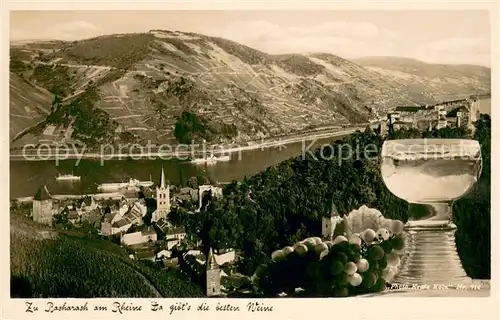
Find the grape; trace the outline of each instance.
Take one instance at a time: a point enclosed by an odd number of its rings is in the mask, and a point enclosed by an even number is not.
[[[350,246],[351,258],[354,262],[356,262],[360,259],[361,247],[355,244],[351,244]]]
[[[374,230],[370,229],[365,229],[367,230],[364,230],[361,236],[364,241],[369,244],[370,243],[374,241],[377,235]]]
[[[392,246],[392,242],[390,241],[384,241],[379,245],[385,250],[383,251],[387,254],[392,252],[393,250]]]
[[[326,241],[323,243],[327,244],[329,250],[330,249],[331,249],[334,244],[333,245],[333,241]]]
[[[362,240],[359,235],[355,234],[353,234],[349,239],[349,243],[359,245],[357,246],[361,246]]]
[[[377,280],[378,277],[372,272],[368,272],[364,274],[363,273],[362,279],[363,277],[362,282],[366,288],[369,288],[373,286]]]
[[[343,253],[347,256],[348,260],[349,261],[353,261],[356,256],[356,255],[353,249],[352,248],[348,248],[344,250]]]
[[[404,238],[402,234],[400,234],[396,236],[392,239],[392,245],[394,250],[401,250],[405,247],[405,243]]]
[[[307,246],[308,250],[313,250],[315,245],[316,245],[316,243],[314,239],[310,238],[307,239],[302,243]]]
[[[337,244],[336,244],[332,247],[331,251],[344,253],[347,254],[351,249],[351,245],[347,242],[342,242]]]
[[[372,260],[376,261],[381,259],[384,255],[385,254],[384,251],[380,245],[374,245],[370,247],[368,251],[368,256],[370,260]]]
[[[354,273],[348,277],[349,284],[350,284],[355,287],[360,285],[362,282],[362,278],[360,274],[358,273]]]
[[[399,266],[399,265],[401,261],[396,253],[395,254],[394,252],[387,255],[387,263],[388,265],[396,267]]]
[[[372,287],[371,289],[376,292],[380,292],[385,290],[386,286],[386,285],[385,281],[381,278],[379,278]]]
[[[391,231],[392,231],[394,235],[398,235],[403,231],[404,227],[404,225],[402,221],[398,220],[393,220],[391,224]]]
[[[320,255],[324,250],[328,251],[328,247],[327,244],[323,243],[320,243],[315,245],[314,249],[316,253],[316,254]]]
[[[388,239],[389,239],[389,232],[388,230],[384,228],[380,228],[377,232],[377,236],[379,240],[383,240],[384,241]]]
[[[369,261],[369,270],[378,270],[379,268],[379,266],[378,261]]]
[[[317,237],[312,237],[312,238],[315,242],[316,245],[321,243],[324,242],[320,239],[322,238]]]
[[[360,273],[367,271],[369,267],[369,264],[367,260],[363,258],[364,259],[360,259],[357,263],[358,272],[362,272]]]
[[[342,242],[348,242],[348,239],[344,236],[340,235],[336,237],[333,241],[333,243],[334,245]]]
[[[330,270],[333,275],[337,275],[341,274],[344,270],[344,265],[342,262],[338,261],[333,261],[331,265]]]
[[[347,263],[348,262],[348,258],[346,254],[342,252],[337,252],[335,255],[335,260],[336,260],[342,263],[343,264]]]
[[[379,260],[378,261],[380,270],[381,269],[385,269],[387,267],[388,263],[386,256],[384,256]]]
[[[395,274],[394,270],[390,267],[387,268],[383,270],[382,278],[387,282],[391,282]]]
[[[277,262],[278,261],[282,261],[284,259],[284,255],[282,251],[283,250],[277,250],[273,252],[271,256],[272,260]]]
[[[338,276],[337,280],[337,284],[340,286],[344,286],[348,284],[348,275],[346,273],[342,273]]]
[[[327,250],[325,250],[321,252],[319,256],[319,260],[323,260],[329,253],[329,251]]]
[[[295,247],[295,252],[297,252],[300,256],[304,256],[306,255],[308,251],[308,247],[304,244],[300,244]]]
[[[283,254],[285,255],[283,256],[287,256],[294,251],[294,247],[288,246],[286,248],[285,246],[282,250]]]
[[[349,295],[349,291],[348,291],[347,287],[339,287],[335,289],[334,294],[337,297],[347,297]]]
[[[349,275],[353,275],[357,270],[357,266],[354,262],[350,261],[345,264],[345,272]]]

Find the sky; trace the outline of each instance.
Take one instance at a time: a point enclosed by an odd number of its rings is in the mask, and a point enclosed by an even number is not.
[[[10,17],[10,30],[11,40],[40,39],[77,40],[106,34],[144,32],[154,29],[164,29],[198,33],[226,38],[271,54],[317,52],[331,53],[350,59],[368,56],[395,56],[412,58],[432,63],[472,64],[490,66],[490,17],[488,11],[374,11],[244,11],[187,11],[12,11]]]

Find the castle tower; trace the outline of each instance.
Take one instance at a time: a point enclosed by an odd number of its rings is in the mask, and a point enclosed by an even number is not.
[[[207,297],[215,296],[219,296],[221,293],[220,286],[221,274],[221,270],[215,259],[213,252],[211,247],[206,260],[206,293]]]
[[[162,166],[161,179],[160,186],[156,190],[156,194],[157,208],[155,214],[155,218],[156,222],[162,218],[166,218],[170,210],[170,186],[166,184],[165,176],[163,167]]]
[[[53,205],[52,198],[45,184],[44,186],[40,188],[33,198],[33,220],[39,223],[48,225],[52,225],[52,210]]]
[[[479,101],[477,97],[471,97],[468,102],[469,106],[469,118],[468,125],[470,129],[474,129],[474,123],[480,118]]]
[[[333,240],[333,237],[334,233],[337,223],[340,223],[341,219],[336,207],[332,199],[331,206],[331,211],[329,215],[330,216],[326,216],[322,217],[322,238],[325,240]]]
[[[389,120],[385,120],[380,123],[380,135],[383,136],[387,135],[389,131],[388,126],[388,124]]]

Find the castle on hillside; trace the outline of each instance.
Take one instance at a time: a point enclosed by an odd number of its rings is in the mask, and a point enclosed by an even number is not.
[[[163,167],[162,166],[161,177],[161,181],[159,185],[156,190],[156,197],[157,207],[155,211],[153,212],[152,221],[158,221],[162,219],[166,219],[171,210],[170,195],[170,185],[166,185],[166,181]]]
[[[385,133],[388,130],[398,130],[402,128],[415,128],[423,130],[441,129],[447,127],[465,127],[473,131],[475,122],[479,119],[480,114],[478,97],[472,96],[470,98],[442,102],[431,106],[427,105],[419,106],[398,106],[394,111],[387,114],[387,120],[385,125],[381,126],[381,132]]]
[[[53,201],[51,196],[45,184],[38,191],[35,195],[33,199],[33,206],[32,215],[34,221],[42,224],[51,225],[53,221],[52,217],[53,213]]]

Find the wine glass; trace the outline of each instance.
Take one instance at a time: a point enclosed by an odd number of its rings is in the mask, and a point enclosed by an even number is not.
[[[452,203],[467,193],[477,181],[481,173],[482,167],[481,149],[478,141],[462,139],[402,139],[385,141],[382,148],[382,156],[381,171],[384,183],[391,192],[396,196],[407,201],[411,204],[419,204],[425,210],[417,216],[410,214],[409,219],[405,226],[405,234],[407,246],[399,271],[394,281],[406,285],[456,285],[470,283],[471,279],[466,274],[463,268],[455,246],[455,235],[456,226],[452,221]]]

